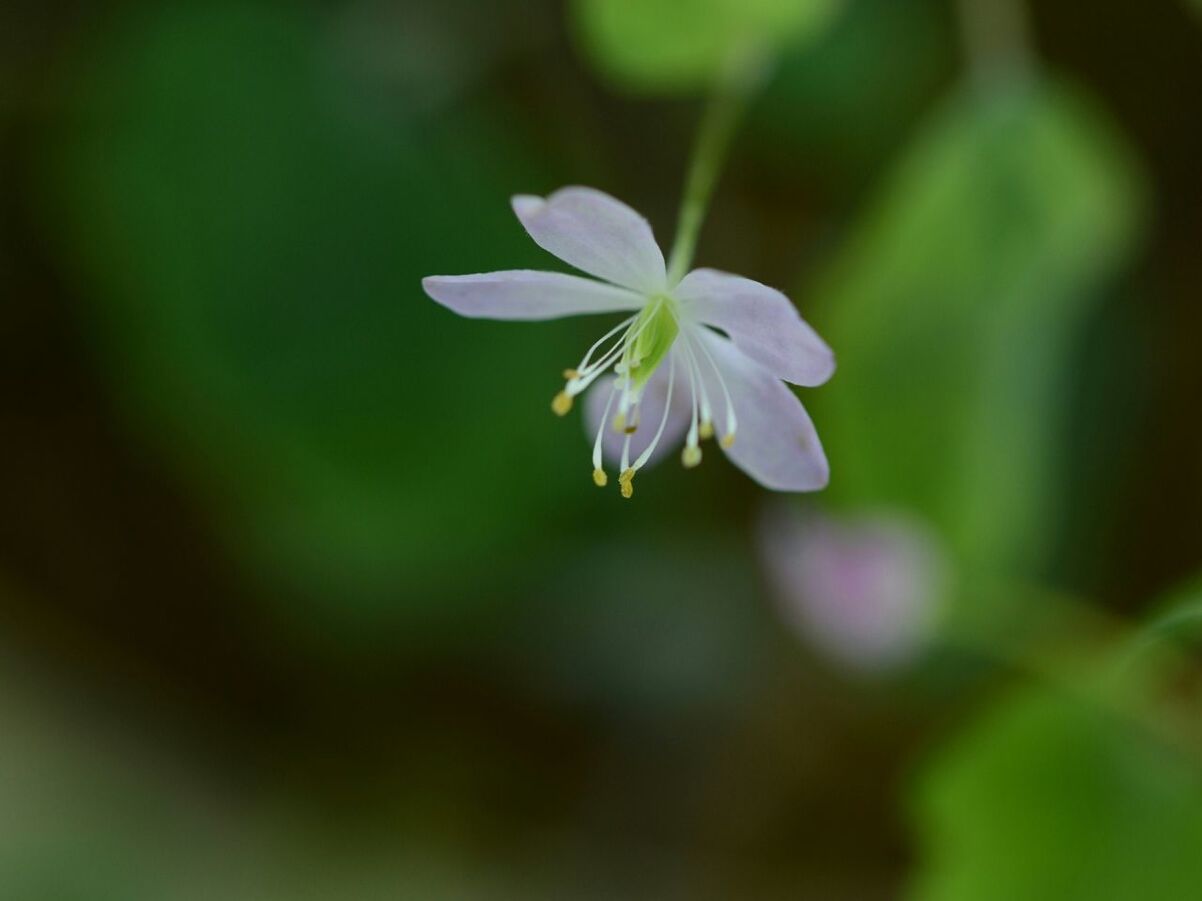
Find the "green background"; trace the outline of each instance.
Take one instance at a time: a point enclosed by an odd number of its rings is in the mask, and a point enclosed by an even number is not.
[[[1199,182],[1202,31],[1187,4],[1029,2],[1029,57],[965,58],[964,17],[1003,9],[1010,0],[673,0],[88,3],[8,3],[0,13],[0,389],[0,894],[33,899],[913,899],[917,900],[1192,898],[1202,877],[1202,757],[1190,579],[1202,571],[1202,331]],[[421,293],[423,275],[562,266],[532,245],[509,210],[510,196],[591,184],[639,208],[667,247],[704,96],[732,60],[761,62],[766,81],[745,114],[699,245],[698,261],[782,288],[839,355],[835,379],[801,393],[826,444],[834,476],[823,494],[774,499],[713,452],[692,472],[668,461],[641,475],[634,500],[592,487],[588,442],[576,415],[558,421],[547,409],[560,375],[607,326],[603,319],[527,324],[460,320]],[[780,506],[797,516],[899,514],[931,534],[951,576],[932,643],[904,668],[854,671],[780,612],[758,530]]]

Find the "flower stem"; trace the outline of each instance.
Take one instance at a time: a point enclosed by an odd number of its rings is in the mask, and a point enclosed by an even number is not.
[[[959,0],[959,18],[965,54],[971,71],[977,80],[989,80],[999,72],[1024,72],[1031,68],[1034,56],[1031,46],[1029,22],[1024,0]]]
[[[1183,674],[1196,672],[1196,664],[1181,654],[1177,648],[1136,643],[1140,634],[1125,621],[1068,594],[1046,591],[1027,586],[1025,590],[1035,592],[1045,616],[1034,629],[1022,636],[982,632],[979,628],[950,628],[942,636],[945,648],[997,664],[1037,684],[1098,708],[1197,759],[1202,759],[1202,732],[1195,712],[1165,688],[1185,681]]]
[[[759,59],[747,54],[739,57],[728,67],[719,82],[704,114],[691,160],[678,220],[677,231],[669,262],[669,285],[676,285],[690,269],[701,228],[724,161],[741,114],[751,93],[761,80],[763,69]]]

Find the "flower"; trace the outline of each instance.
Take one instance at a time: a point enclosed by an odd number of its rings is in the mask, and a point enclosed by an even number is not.
[[[816,387],[831,378],[835,364],[833,354],[782,293],[752,280],[709,269],[695,269],[673,284],[647,220],[620,201],[590,188],[568,187],[547,197],[517,196],[511,205],[535,243],[595,279],[560,273],[523,270],[459,276],[431,276],[422,281],[427,295],[460,315],[476,318],[540,320],[572,315],[618,312],[629,314],[590,347],[578,364],[564,371],[566,383],[551,404],[556,415],[567,415],[575,398],[596,384],[586,399],[586,416],[593,432],[593,478],[598,487],[608,483],[604,460],[617,462],[622,496],[631,497],[635,474],[684,437],[682,463],[691,469],[702,461],[701,441],[715,436],[733,463],[767,488],[786,492],[823,489],[829,480],[829,468],[815,428],[796,395],[783,382]]]
[[[842,663],[863,671],[897,668],[918,658],[932,637],[941,604],[948,591],[950,572],[947,558],[937,537],[917,519],[901,512],[863,513],[841,518],[811,512],[804,516],[783,507],[768,510],[761,519],[758,540],[762,558],[781,616],[792,629]]]

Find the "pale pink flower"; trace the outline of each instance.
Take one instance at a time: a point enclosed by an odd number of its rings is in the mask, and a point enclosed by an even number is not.
[[[837,661],[862,670],[880,670],[901,666],[917,657],[930,641],[948,585],[948,565],[938,539],[913,518],[900,513],[860,515],[848,518],[836,518],[811,512],[806,514],[782,507],[769,510],[761,522],[758,538],[762,557],[781,616],[792,629]]]
[[[551,404],[557,415],[567,414],[575,397],[592,387],[584,405],[593,436],[594,481],[606,485],[605,460],[617,465],[622,495],[632,495],[634,474],[683,439],[683,465],[696,466],[702,459],[701,441],[716,435],[729,458],[764,487],[785,492],[823,489],[829,478],[828,464],[812,422],[794,393],[784,382],[813,387],[828,381],[836,366],[832,352],[780,292],[749,279],[708,269],[695,269],[676,282],[670,281],[661,251],[646,220],[621,202],[592,188],[569,187],[546,198],[515,196],[512,206],[520,221],[539,246],[594,278],[527,270],[425,278],[422,286],[431,297],[460,315],[476,318],[538,320],[574,315],[619,312],[628,314],[563,374],[567,383]]]

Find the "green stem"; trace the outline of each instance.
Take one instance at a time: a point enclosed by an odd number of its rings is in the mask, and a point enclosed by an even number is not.
[[[719,83],[704,115],[691,161],[678,221],[676,237],[669,259],[669,284],[674,285],[682,279],[691,266],[701,228],[724,161],[741,114],[752,91],[758,82],[761,68],[751,57],[741,57],[736,64],[731,65]]]
[[[1036,631],[1044,635],[1044,641],[1032,641],[1032,636],[1010,637],[983,634],[976,628],[950,630],[943,635],[945,646],[992,662],[1093,705],[1158,738],[1195,758],[1202,758],[1202,732],[1191,709],[1183,709],[1177,698],[1157,698],[1152,691],[1155,684],[1169,684],[1187,670],[1192,671],[1192,664],[1169,649],[1160,649],[1160,654],[1140,660],[1137,672],[1131,646],[1134,631],[1130,624],[1076,598],[1064,594],[1038,592],[1046,616]]]
[[[999,72],[1022,72],[1031,68],[1034,57],[1031,47],[1029,22],[1024,0],[959,0],[959,17],[965,51],[970,68],[976,78],[987,80]]]

